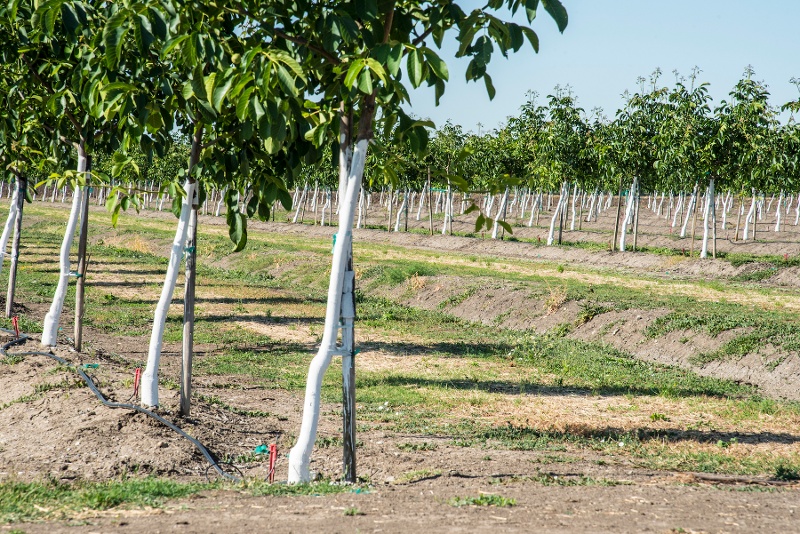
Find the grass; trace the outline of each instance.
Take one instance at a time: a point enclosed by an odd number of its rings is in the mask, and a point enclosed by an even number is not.
[[[271,485],[263,481],[251,480],[236,484],[218,482],[206,483],[190,483],[158,478],[131,478],[104,482],[84,482],[68,484],[53,480],[38,482],[0,482],[0,523],[14,523],[53,519],[65,520],[92,512],[120,508],[164,507],[169,501],[186,497],[203,491],[224,489],[237,490],[256,496],[282,496],[327,495],[353,490],[351,487],[325,482],[293,485],[277,484]]]
[[[485,449],[538,450],[554,456],[590,451],[653,468],[793,477],[800,469],[800,457],[790,449],[778,446],[797,434],[799,404],[762,398],[754,387],[697,375],[683,369],[644,362],[606,344],[571,339],[570,332],[612,310],[665,308],[672,311],[653,322],[645,333],[653,340],[681,330],[715,336],[736,329],[736,335],[708,359],[748,354],[769,343],[786,350],[800,350],[800,324],[791,312],[715,300],[700,300],[694,295],[637,287],[638,276],[553,264],[404,249],[382,244],[356,243],[358,290],[358,343],[363,352],[391,356],[396,364],[377,368],[359,364],[356,382],[360,424],[380,432],[409,434],[397,447],[402,452],[434,451],[448,443],[474,448],[478,459]],[[251,230],[248,249],[232,256],[224,227],[202,227],[195,341],[205,347],[195,362],[195,375],[232,387],[256,387],[299,392],[304,386],[324,310],[331,246],[325,240]],[[146,251],[125,248],[126,241],[169,244],[172,219],[121,220],[118,232],[108,228],[105,214],[91,215],[105,244],[92,248],[92,257],[130,285],[117,287],[94,284],[106,273],[90,273],[87,294],[87,324],[113,335],[147,336],[164,269],[164,258]],[[485,289],[506,284],[520,287],[529,295],[557,308],[571,301],[579,304],[579,316],[542,335],[471,323],[445,313]],[[27,238],[40,249],[27,251],[31,262],[21,266],[18,292],[21,301],[44,302],[51,295],[56,275],[53,265],[37,260],[57,249],[63,229],[57,219],[67,214],[35,207],[27,212]],[[462,288],[429,310],[409,307],[385,296],[386,289],[406,284],[406,292],[424,287],[424,278],[455,275]],[[567,406],[549,405],[538,419],[526,420],[528,407],[550,399],[579,399],[583,406],[629,403],[631,409],[572,415]],[[336,357],[323,381],[322,401],[334,403],[341,400],[339,361]],[[268,417],[270,413],[233,406],[222,395],[202,397],[205,402],[244,417]],[[174,342],[181,338],[180,293],[176,292],[164,339]],[[268,325],[295,332],[301,341],[274,340],[257,327]],[[335,437],[320,436],[317,447],[340,447]],[[42,327],[23,313],[23,330],[34,331]],[[437,476],[422,469],[407,481]],[[706,282],[692,282],[692,288],[718,291]],[[248,492],[295,491],[252,486]],[[724,286],[723,294],[756,290]],[[648,279],[670,289],[672,280]],[[130,506],[142,505],[131,489]],[[749,258],[726,257],[726,261],[747,263]],[[233,322],[236,316],[253,324]],[[752,439],[760,430],[763,442]],[[607,284],[596,279],[607,274]]]
[[[472,496],[466,497],[453,497],[449,502],[453,507],[472,506],[483,506],[506,507],[511,507],[516,506],[517,502],[515,499],[503,497],[495,494],[482,494],[476,497]]]

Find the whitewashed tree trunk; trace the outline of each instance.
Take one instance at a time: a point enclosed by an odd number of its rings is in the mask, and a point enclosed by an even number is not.
[[[365,200],[364,198],[365,194],[362,188],[359,195],[358,212],[358,217],[356,227],[358,229],[362,228],[362,224],[364,209]]]
[[[697,201],[698,191],[698,185],[696,184],[686,210],[686,216],[681,229],[680,235],[681,239],[685,237],[689,221],[693,217],[695,205]]]
[[[70,251],[79,217],[83,195],[77,190],[73,196],[71,209],[60,253],[60,273],[58,282],[51,306],[44,320],[41,345],[47,347],[57,345],[57,336],[60,317],[67,291],[70,273]],[[87,164],[87,158],[83,147],[79,150],[77,170],[79,174],[86,172]]]
[[[797,201],[796,212],[796,216],[794,224],[796,227],[800,221],[800,194],[798,194]]]
[[[448,223],[452,229],[452,194],[449,182],[444,195],[443,207],[444,217],[444,222],[442,228],[441,234],[446,235],[448,228]]]
[[[702,258],[707,258],[708,254],[708,242],[711,229],[710,226],[714,219],[713,212],[715,208],[715,182],[713,178],[710,178],[706,197],[706,201],[704,213],[704,219],[703,238],[700,256]]]
[[[578,186],[576,182],[574,185],[573,193],[571,201],[571,214],[570,231],[575,231],[576,215],[576,198],[578,195]]]
[[[590,198],[589,207],[586,220],[587,223],[592,221],[596,203],[597,203],[597,195],[598,193],[596,189],[592,194]]]
[[[397,215],[395,224],[394,228],[394,232],[399,232],[401,220],[405,209],[407,208],[409,197],[409,193],[407,189],[404,193],[402,203],[397,211]]]
[[[301,196],[299,201],[296,206],[296,210],[292,222],[297,224],[300,214],[301,210],[304,206],[306,201],[307,194],[309,188],[307,183],[304,188]]]
[[[424,207],[427,196],[427,186],[423,186],[420,196],[416,217],[416,220],[419,221],[421,220],[421,214]]]
[[[553,245],[556,222],[564,206],[563,206],[566,201],[566,191],[568,186],[568,182],[564,181],[561,187],[559,199],[556,205],[556,207],[551,218],[551,221],[548,233],[547,244],[549,246]]]
[[[1,237],[0,238],[0,272],[2,272],[2,268],[8,242],[10,236],[14,226],[18,213],[18,193],[15,187],[15,190],[12,196],[6,223]]]
[[[619,246],[620,251],[626,251],[626,239],[628,228],[628,226],[632,221],[635,202],[637,182],[637,178],[634,178],[631,188],[628,195],[623,223],[620,227]]]
[[[334,248],[323,336],[318,352],[310,364],[306,387],[302,423],[297,442],[290,452],[288,483],[307,483],[311,479],[309,469],[310,457],[316,437],[320,406],[320,396],[323,377],[337,348],[336,345],[345,277],[350,246],[355,207],[361,184],[368,144],[367,140],[359,140],[352,157],[345,193],[340,200],[339,230]]]
[[[746,241],[750,238],[749,237],[750,223],[753,218],[755,214],[756,206],[757,202],[756,197],[755,190],[753,190],[753,195],[751,200],[751,204],[746,217],[745,222],[743,234],[743,240]]]
[[[168,312],[176,285],[179,269],[187,238],[189,216],[197,184],[191,183],[187,180],[184,185],[185,194],[181,206],[181,210],[172,246],[167,270],[163,287],[154,315],[154,321],[149,344],[147,365],[141,378],[141,401],[144,406],[158,406],[159,402],[158,387],[158,370],[159,366],[166,320]]]
[[[497,239],[499,231],[499,226],[498,222],[503,215],[505,210],[508,199],[509,188],[507,186],[506,188],[496,215],[494,219],[492,234],[492,239]]]
[[[776,224],[774,230],[776,233],[780,231],[781,222],[782,218],[782,212],[781,208],[784,196],[782,191],[779,196],[776,211]]]

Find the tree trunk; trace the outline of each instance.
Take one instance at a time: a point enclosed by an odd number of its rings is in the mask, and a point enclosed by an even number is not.
[[[158,406],[158,368],[161,354],[163,335],[168,311],[174,291],[178,275],[178,271],[183,254],[188,232],[188,225],[191,208],[191,203],[194,196],[196,184],[187,178],[184,186],[185,194],[182,202],[180,216],[172,246],[167,270],[163,287],[154,315],[154,321],[149,344],[147,365],[141,379],[141,403],[148,406]]]
[[[323,375],[330,363],[332,355],[337,352],[336,341],[342,310],[343,295],[347,287],[344,282],[347,271],[347,261],[352,239],[352,228],[356,201],[361,183],[368,144],[368,139],[360,139],[356,145],[349,174],[346,193],[340,203],[340,224],[334,249],[327,303],[325,324],[322,341],[318,352],[310,365],[307,382],[302,423],[297,443],[291,450],[289,460],[289,483],[306,482],[310,480],[309,462],[317,431],[320,402],[320,395]]]
[[[619,232],[621,208],[622,200],[622,189],[623,179],[620,175],[619,184],[618,203],[614,231],[613,240],[611,244],[611,250],[615,252],[617,245],[617,240]]]
[[[21,233],[24,203],[25,199],[25,191],[27,187],[27,180],[25,176],[17,175],[17,190],[15,194],[16,207],[16,211],[14,223],[14,238],[12,244],[9,272],[9,280],[6,305],[6,316],[11,317],[13,313],[13,307],[15,292],[17,270],[19,254],[19,246],[21,237]]]
[[[74,347],[76,351],[80,352],[82,348],[82,332],[85,298],[85,276],[87,268],[86,254],[88,235],[89,193],[91,177],[92,163],[90,156],[87,162],[86,185],[83,189],[82,195],[83,195],[80,219],[78,261],[75,302],[76,301],[75,311],[74,332]]]
[[[73,241],[81,206],[82,194],[77,190],[73,196],[73,201],[60,253],[60,274],[58,283],[50,309],[44,320],[41,345],[46,346],[56,346],[59,321],[67,291],[70,274],[70,249]],[[87,161],[85,146],[81,144],[78,151],[78,174],[86,172]]]

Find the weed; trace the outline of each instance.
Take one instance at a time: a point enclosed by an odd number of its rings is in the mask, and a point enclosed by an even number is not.
[[[357,507],[350,507],[345,509],[344,514],[346,516],[358,516],[365,515],[364,513],[360,511]]]
[[[515,506],[517,503],[515,499],[503,497],[495,494],[482,494],[477,497],[454,497],[448,502],[453,506],[457,507],[466,506],[485,506],[508,507]]]
[[[428,451],[435,451],[438,447],[435,443],[423,442],[421,443],[402,443],[398,444],[398,448],[403,451],[409,452]]]

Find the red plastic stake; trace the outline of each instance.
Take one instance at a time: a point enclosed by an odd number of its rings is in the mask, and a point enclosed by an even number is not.
[[[275,464],[277,459],[277,445],[273,443],[269,445],[269,468],[268,479],[270,484],[274,483],[275,468]]]
[[[134,389],[133,396],[135,397],[138,395],[141,376],[141,368],[137,367],[135,371],[134,384]]]
[[[16,339],[19,339],[20,335],[19,331],[18,316],[14,316],[13,318],[12,316],[12,323],[15,331]]]

